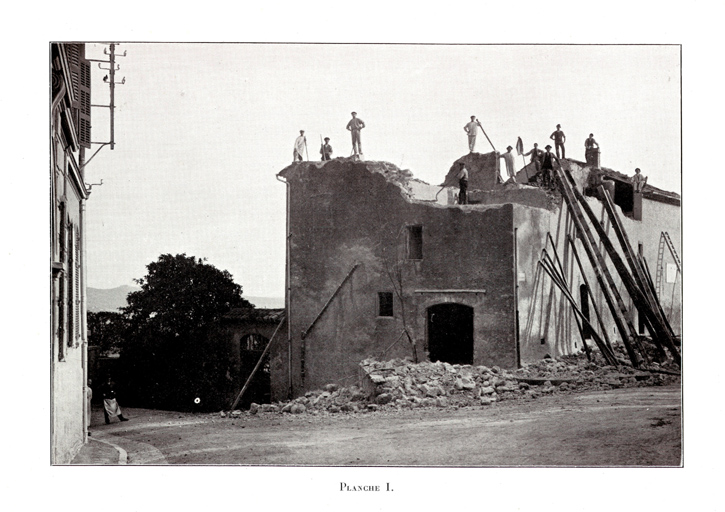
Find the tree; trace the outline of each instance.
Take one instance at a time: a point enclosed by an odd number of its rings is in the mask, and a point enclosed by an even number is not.
[[[158,260],[147,265],[148,275],[135,281],[142,288],[127,295],[128,306],[122,309],[126,323],[121,355],[125,371],[126,399],[144,406],[185,410],[195,408],[195,398],[200,398],[201,408],[217,406],[215,390],[226,384],[225,380],[228,358],[223,348],[208,335],[210,329],[222,316],[233,308],[253,307],[242,295],[242,287],[234,282],[230,274],[192,256],[163,254]]]
[[[88,312],[87,316],[88,336],[88,342],[90,346],[95,346],[99,347],[101,354],[115,353],[121,348],[125,326],[125,318],[121,313],[117,312],[102,311],[100,312]]]

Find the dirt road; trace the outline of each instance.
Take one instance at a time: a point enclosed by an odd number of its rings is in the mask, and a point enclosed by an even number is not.
[[[128,451],[128,464],[196,464],[363,466],[677,466],[681,464],[681,395],[679,387],[648,387],[547,396],[536,400],[502,402],[494,405],[459,409],[419,409],[394,412],[318,415],[262,414],[234,419],[205,414],[190,414],[139,409],[124,409],[131,422],[104,425],[100,411],[94,413],[93,436],[116,444]]]

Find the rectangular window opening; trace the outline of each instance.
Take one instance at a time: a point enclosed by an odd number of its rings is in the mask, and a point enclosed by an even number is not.
[[[407,258],[410,259],[419,260],[423,259],[423,250],[422,227],[421,225],[416,225],[412,226],[408,226],[408,253]]]
[[[383,317],[393,317],[393,292],[378,292],[378,316]]]

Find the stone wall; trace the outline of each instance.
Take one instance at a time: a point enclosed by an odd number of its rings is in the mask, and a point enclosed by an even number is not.
[[[338,159],[325,163],[295,163],[279,173],[290,186],[290,309],[291,355],[281,343],[272,353],[272,398],[285,397],[290,373],[294,395],[333,382],[345,386],[357,380],[357,364],[366,357],[415,357],[425,361],[428,347],[427,312],[430,306],[445,302],[473,307],[473,363],[515,368],[516,364],[512,205],[449,207],[413,200],[405,185],[406,179],[391,164]],[[422,227],[422,259],[408,258],[410,226]],[[379,316],[379,292],[393,294],[393,316]],[[310,330],[311,324],[334,294],[334,298]]]

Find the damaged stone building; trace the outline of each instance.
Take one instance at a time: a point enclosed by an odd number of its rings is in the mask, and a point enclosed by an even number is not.
[[[577,239],[571,215],[558,192],[527,183],[535,171],[529,166],[519,171],[516,182],[501,183],[498,154],[471,153],[454,162],[440,186],[430,186],[390,163],[339,158],[328,162],[295,162],[277,175],[287,186],[287,254],[286,325],[270,348],[271,399],[279,400],[334,383],[344,386],[357,382],[360,361],[371,356],[380,360],[402,358],[513,368],[548,356],[554,357],[582,350],[582,338],[570,305],[538,269],[543,249],[555,250],[582,309],[593,316],[596,308],[613,343],[618,343],[618,334],[590,268],[579,271],[566,236]],[[675,248],[680,248],[680,196],[648,186],[636,193],[628,177],[598,165],[569,159],[561,161],[593,210],[601,215],[603,229],[611,230],[596,190],[601,183],[609,191],[631,242],[656,275],[659,297],[675,332],[680,333],[680,267]],[[469,205],[456,205],[458,162],[464,162],[469,170]],[[644,335],[643,323],[624,292],[630,322]],[[589,294],[580,288],[590,284]]]

